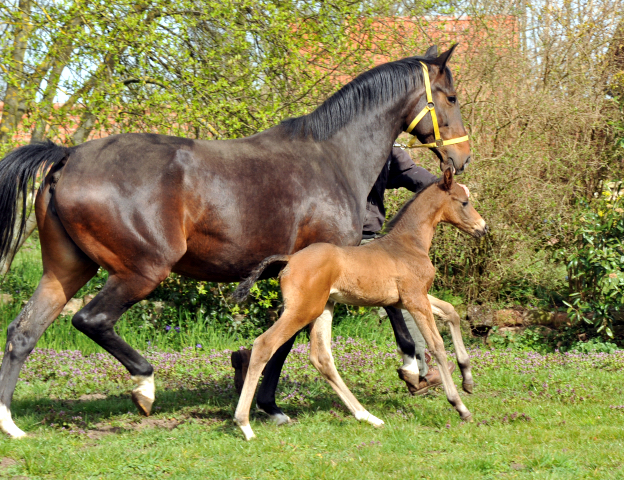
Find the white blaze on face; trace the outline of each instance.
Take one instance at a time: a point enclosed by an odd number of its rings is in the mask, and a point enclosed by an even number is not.
[[[12,420],[10,410],[4,405],[0,405],[0,429],[6,434],[13,438],[18,438],[26,436],[25,432],[18,428]]]
[[[154,376],[153,374],[149,376],[135,375],[137,376],[131,376],[132,381],[137,385],[132,391],[136,393],[142,395],[153,402],[155,399],[155,391]]]

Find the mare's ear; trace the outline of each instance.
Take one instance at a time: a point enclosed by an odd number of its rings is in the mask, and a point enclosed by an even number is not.
[[[438,57],[438,49],[437,45],[431,45],[427,50],[424,56],[425,57],[434,59]]]
[[[448,191],[451,189],[453,181],[453,175],[452,168],[448,168],[444,170],[443,177],[442,186],[443,190]]]
[[[440,72],[443,72],[455,49],[459,45],[456,42],[450,49],[443,53],[435,59],[431,61],[431,64],[439,66]]]

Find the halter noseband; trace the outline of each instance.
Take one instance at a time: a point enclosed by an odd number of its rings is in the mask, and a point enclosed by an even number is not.
[[[427,104],[419,114],[415,117],[406,130],[409,134],[419,122],[427,115],[430,111],[434,130],[435,142],[431,143],[414,145],[417,140],[416,135],[407,143],[406,148],[433,148],[446,146],[468,141],[469,139],[468,135],[452,139],[445,140],[441,138],[439,130],[438,122],[432,95],[427,65],[422,62],[420,62],[422,66],[427,100]]]

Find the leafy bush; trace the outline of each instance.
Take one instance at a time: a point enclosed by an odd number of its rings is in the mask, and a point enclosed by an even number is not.
[[[586,322],[613,339],[612,323],[621,315],[621,309],[624,302],[624,273],[622,269],[624,265],[624,206],[622,186],[620,182],[612,182],[605,185],[599,197],[590,204],[586,204],[583,213],[570,225],[573,240],[569,246],[563,248],[560,253],[567,261],[569,285],[569,301],[565,302],[571,319]]]

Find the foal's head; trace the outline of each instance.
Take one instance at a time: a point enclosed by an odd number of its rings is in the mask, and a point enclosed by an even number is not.
[[[443,177],[438,186],[445,198],[441,210],[441,214],[440,221],[452,224],[461,230],[477,238],[481,237],[487,233],[488,228],[485,222],[477,211],[473,207],[464,189],[453,180],[452,168],[449,168],[444,171]]]

